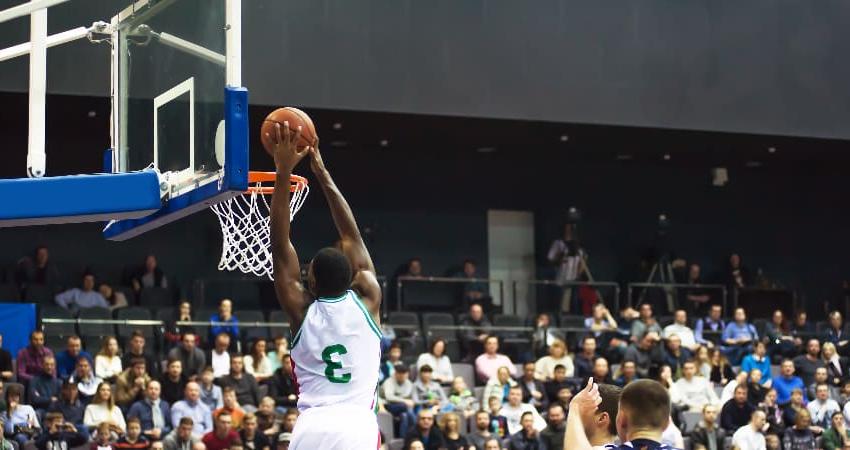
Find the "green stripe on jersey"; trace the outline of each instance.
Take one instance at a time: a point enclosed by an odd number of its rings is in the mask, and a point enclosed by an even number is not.
[[[379,339],[382,339],[382,334],[379,328],[370,314],[357,295],[357,294],[352,292],[352,295],[358,308],[362,311],[366,319],[369,326]]]

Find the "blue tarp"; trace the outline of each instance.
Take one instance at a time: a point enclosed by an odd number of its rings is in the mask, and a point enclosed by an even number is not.
[[[11,353],[13,358],[16,357],[18,350],[29,345],[29,336],[36,326],[36,304],[8,303],[0,303],[0,333],[3,337],[2,347]]]

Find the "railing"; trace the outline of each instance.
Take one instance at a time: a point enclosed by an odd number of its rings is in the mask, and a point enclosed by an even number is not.
[[[613,290],[613,303],[614,307],[613,311],[619,311],[620,301],[620,286],[617,282],[601,281],[578,281],[560,282],[552,280],[515,280],[512,284],[512,296],[515,304],[518,298],[518,285],[539,286],[572,287],[576,287],[585,286],[595,288],[608,289]],[[600,294],[604,304],[605,296]]]
[[[404,300],[403,288],[405,282],[442,283],[455,284],[478,283],[486,283],[489,285],[498,284],[498,304],[502,304],[504,297],[504,281],[499,279],[477,278],[432,277],[431,276],[421,277],[399,276],[396,283],[397,305],[397,311],[401,311]],[[492,296],[495,304],[497,304],[495,296]]]
[[[627,301],[630,306],[634,306],[633,301],[633,293],[635,289],[646,289],[659,288],[664,290],[666,295],[672,295],[671,291],[675,292],[679,289],[686,290],[702,289],[703,290],[716,290],[721,293],[723,310],[728,312],[727,296],[728,298],[726,285],[714,284],[696,284],[674,283],[656,283],[634,282],[627,284]],[[684,306],[679,304],[678,298],[674,299],[674,309]]]
[[[142,326],[157,326],[161,327],[165,326],[167,322],[160,320],[130,319],[86,319],[76,318],[72,319],[60,318],[42,318],[40,322],[50,324],[107,325]],[[236,325],[240,328],[284,327],[290,327],[290,322],[246,321],[239,321]],[[205,321],[178,321],[174,323],[179,326],[199,327],[204,326],[232,326],[233,322]]]

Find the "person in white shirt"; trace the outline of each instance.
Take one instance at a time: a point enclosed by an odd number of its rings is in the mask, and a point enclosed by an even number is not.
[[[432,372],[433,380],[441,384],[450,384],[454,378],[453,371],[449,357],[445,354],[446,348],[446,341],[441,338],[437,338],[432,341],[430,351],[419,355],[415,366],[420,368],[426,365],[432,368]]]
[[[676,426],[671,417],[668,422],[668,426],[663,432],[661,438],[661,444],[670,447],[668,448],[684,449],[684,439],[682,434],[678,427]]]
[[[95,373],[98,377],[111,382],[123,371],[119,348],[117,339],[113,336],[108,336],[103,341],[101,349],[95,357]]]
[[[552,379],[554,375],[554,368],[558,365],[563,365],[566,369],[567,377],[574,377],[574,366],[572,358],[568,355],[565,343],[561,340],[557,339],[551,342],[548,350],[549,354],[537,360],[535,364],[535,378],[541,381],[548,381]]]
[[[839,404],[834,400],[829,397],[829,386],[826,384],[818,384],[816,388],[816,398],[808,404],[807,408],[811,416],[813,426],[821,428],[825,430],[831,427],[831,418],[833,413],[841,411]]]
[[[271,362],[266,353],[267,340],[261,337],[255,340],[251,350],[250,354],[244,356],[243,360],[246,372],[254,376],[259,384],[272,376]]]
[[[95,429],[102,423],[107,423],[112,431],[120,435],[124,433],[126,429],[126,425],[124,417],[120,408],[115,405],[111,387],[108,383],[104,382],[98,386],[97,392],[91,403],[85,408],[83,421],[90,431]]]
[[[738,429],[734,434],[732,438],[732,447],[741,450],[766,450],[766,443],[762,431],[766,422],[766,417],[764,412],[760,410],[755,410],[751,416],[751,420],[749,424]]]
[[[230,356],[228,351],[230,344],[230,335],[225,332],[217,334],[214,344],[214,348],[210,352],[210,361],[213,372],[214,378],[219,378],[229,374],[230,370]]]
[[[687,410],[696,412],[701,411],[706,404],[719,405],[720,402],[710,382],[702,376],[696,376],[696,365],[694,361],[690,360],[684,363],[682,371],[684,375],[672,385],[670,390],[671,400],[674,405],[687,407]]]
[[[508,402],[501,409],[499,414],[507,418],[508,434],[512,435],[518,432],[522,429],[521,420],[523,413],[528,412],[532,413],[534,420],[534,429],[539,432],[546,428],[546,422],[533,406],[527,403],[522,403],[522,390],[518,385],[510,389],[508,396]]]
[[[693,352],[698,348],[693,330],[687,326],[687,313],[683,310],[675,310],[674,317],[674,322],[663,329],[663,338],[666,339],[673,335],[677,335],[681,340],[681,345]]]

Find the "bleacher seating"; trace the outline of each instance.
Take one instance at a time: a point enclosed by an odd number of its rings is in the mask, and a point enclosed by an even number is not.
[[[433,312],[431,313],[422,313],[422,324],[427,336],[432,337],[441,337],[448,340],[457,340],[457,332],[453,329],[448,329],[432,328],[435,326],[456,326],[453,314],[438,312]]]
[[[240,310],[236,316],[240,323],[240,333],[243,338],[243,342],[247,344],[251,341],[260,337],[265,339],[269,339],[269,331],[267,327],[263,326],[262,327],[248,326],[242,325],[246,323],[257,322],[265,322],[266,319],[262,311],[254,310]],[[246,346],[242,348],[248,348]]]
[[[142,307],[128,307],[116,310],[116,320],[153,320],[150,310]],[[146,338],[154,338],[154,326],[126,325],[118,325],[116,328],[118,333],[117,335],[122,342],[126,342],[130,337],[134,331],[138,330],[142,332]]]
[[[176,303],[172,289],[166,288],[153,287],[151,288],[146,288],[141,291],[139,297],[139,305],[147,308],[174,307]],[[129,297],[127,301],[131,301]]]
[[[79,334],[82,338],[88,351],[97,351],[100,347],[102,341],[104,337],[116,334],[114,325],[109,324],[86,323],[88,324],[80,324]],[[83,319],[92,320],[90,319],[103,320],[112,319],[112,314],[108,309],[96,308],[88,308],[80,311],[78,318]]]
[[[285,311],[279,309],[270,312],[268,319],[269,322],[288,323],[289,319]],[[290,336],[290,328],[287,326],[283,326],[269,325],[269,331],[272,337],[279,336]]]
[[[26,287],[24,295],[24,300],[31,303],[35,303],[47,305],[55,304],[55,297],[56,291],[55,287],[49,285],[31,284]]]

